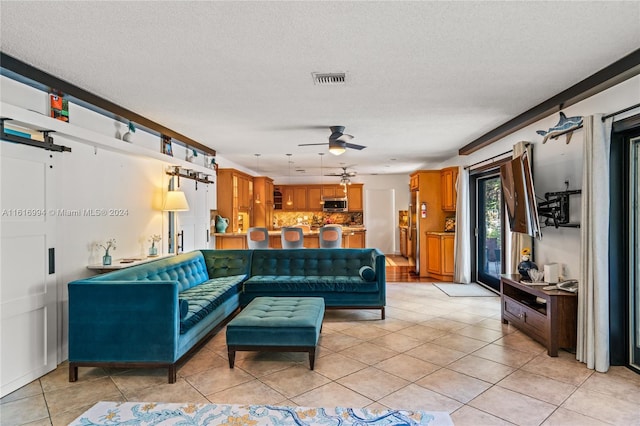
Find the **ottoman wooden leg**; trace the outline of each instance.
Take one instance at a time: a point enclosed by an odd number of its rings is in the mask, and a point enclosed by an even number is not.
[[[316,349],[317,348],[313,347],[309,349],[309,354],[310,370],[314,370],[315,354]]]
[[[229,364],[230,368],[234,368],[235,356],[236,351],[230,347],[228,349],[228,354]]]

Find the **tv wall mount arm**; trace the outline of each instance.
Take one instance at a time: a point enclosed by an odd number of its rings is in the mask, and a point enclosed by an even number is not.
[[[569,197],[572,195],[577,195],[581,194],[581,190],[567,190],[558,192],[549,192],[545,193],[545,200],[538,203],[538,212],[539,216],[546,217],[544,224],[548,226],[552,225],[556,228],[562,227],[579,228],[581,224],[577,223],[570,223],[570,202]],[[565,183],[568,189],[568,182]]]

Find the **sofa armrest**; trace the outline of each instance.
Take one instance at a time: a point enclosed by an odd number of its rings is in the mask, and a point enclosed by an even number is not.
[[[78,280],[68,284],[69,296],[69,360],[73,362],[85,361],[116,362],[174,362],[177,354],[179,329],[178,281],[108,281]]]
[[[386,256],[378,249],[376,248],[372,250],[372,264],[375,270],[376,276],[376,280],[378,283],[380,291],[381,301],[386,305]]]

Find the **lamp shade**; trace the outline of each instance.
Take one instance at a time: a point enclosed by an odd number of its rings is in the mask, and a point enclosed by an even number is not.
[[[189,206],[185,194],[181,191],[168,191],[166,197],[163,209],[163,211],[189,211]]]

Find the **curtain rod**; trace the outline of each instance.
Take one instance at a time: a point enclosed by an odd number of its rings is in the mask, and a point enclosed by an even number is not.
[[[602,119],[603,123],[607,119],[613,117],[640,107],[640,103],[639,103],[603,116]],[[464,167],[465,171],[479,164],[481,164],[502,156],[513,152],[513,149],[505,152],[475,163]],[[582,127],[582,125],[576,128],[563,132],[553,136],[552,139],[557,139],[558,137],[570,132],[578,129]]]
[[[602,119],[603,122],[607,119],[615,116],[629,111],[638,108],[640,108],[640,103],[639,103],[623,109],[603,116]]]
[[[498,154],[486,159],[475,163],[464,167],[465,170],[467,170],[475,166],[489,161],[502,156],[513,153],[513,150],[509,150],[500,154]]]

